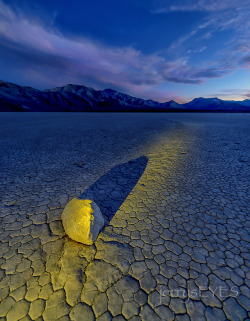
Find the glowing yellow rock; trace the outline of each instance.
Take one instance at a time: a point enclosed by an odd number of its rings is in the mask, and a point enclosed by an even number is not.
[[[100,210],[96,203],[92,201],[87,199],[83,200],[74,198],[67,204],[62,214],[62,221],[64,229],[66,233],[72,240],[88,245],[92,245],[95,241],[100,231],[104,225],[104,219]]]

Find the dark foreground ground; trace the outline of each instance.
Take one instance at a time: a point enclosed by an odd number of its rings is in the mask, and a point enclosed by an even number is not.
[[[14,321],[19,320],[75,320],[84,321],[95,320],[222,320],[249,320],[250,298],[249,211],[250,135],[250,114],[92,114],[50,113],[36,114],[0,113],[0,124],[0,320]],[[105,226],[94,246],[88,247],[74,242],[65,236],[60,219],[63,209],[69,200],[80,196],[95,199],[105,216]]]

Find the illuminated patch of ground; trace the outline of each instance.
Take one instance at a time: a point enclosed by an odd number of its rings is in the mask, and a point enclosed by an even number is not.
[[[246,320],[249,303],[249,236],[247,211],[248,201],[247,189],[249,168],[247,135],[248,121],[239,115],[232,119],[221,115],[208,116],[163,115],[131,115],[131,124],[121,122],[122,115],[116,117],[116,128],[108,132],[114,119],[109,121],[96,118],[100,128],[87,140],[82,139],[73,147],[79,150],[73,159],[65,144],[64,151],[48,148],[55,138],[46,136],[46,147],[35,134],[31,145],[11,152],[11,144],[6,137],[2,140],[3,166],[8,174],[1,207],[0,284],[0,317],[4,320],[112,320],[225,320]],[[93,246],[85,246],[71,240],[65,236],[60,219],[62,211],[68,199],[89,193],[103,206],[106,225]],[[25,171],[14,165],[18,158],[23,159],[29,154],[31,172],[24,162]],[[74,143],[79,133],[72,133],[77,124],[75,119],[75,124],[58,132],[63,135],[72,135]],[[138,129],[138,140],[122,142],[131,125],[131,133]],[[82,118],[80,124],[94,128],[95,124],[89,125],[89,119]],[[38,139],[41,148],[46,154],[35,149],[34,139]],[[92,150],[91,160],[83,153]],[[46,128],[46,124],[38,121],[40,128]],[[113,158],[111,145],[116,146]],[[56,122],[57,134],[60,127]],[[92,170],[95,164],[97,173]],[[63,143],[58,140],[61,149]],[[20,140],[25,138],[24,132]]]

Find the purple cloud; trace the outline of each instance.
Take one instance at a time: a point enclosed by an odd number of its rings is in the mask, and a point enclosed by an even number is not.
[[[188,60],[182,59],[176,60],[178,61],[168,63],[165,65],[164,78],[166,80],[178,83],[195,84],[204,84],[204,79],[211,78],[221,78],[227,74],[232,72],[233,68],[227,65],[218,65],[213,67],[195,66],[190,66],[187,61]]]
[[[0,44],[4,52],[9,55],[15,56],[16,67],[23,68],[25,63],[25,73],[37,77],[43,78],[45,74],[48,75],[46,68],[58,70],[58,77],[62,82],[64,77],[68,80],[83,81],[90,79],[95,79],[100,83],[111,85],[118,85],[126,89],[138,87],[149,87],[159,83],[162,79],[158,71],[164,59],[157,54],[145,55],[139,51],[131,47],[118,48],[114,47],[107,47],[102,44],[86,38],[76,39],[67,38],[61,34],[56,30],[47,30],[40,24],[29,21],[18,16],[0,1],[0,9],[4,14],[4,18],[0,23]]]
[[[0,1],[0,10],[2,16],[0,22],[0,43],[2,55],[8,66],[9,72],[24,79],[30,84],[31,80],[38,87],[49,87],[61,85],[68,83],[78,83],[101,88],[110,86],[120,90],[125,90],[129,93],[164,100],[179,94],[175,92],[168,92],[157,89],[156,86],[167,81],[176,83],[191,84],[203,84],[207,78],[221,78],[235,69],[220,61],[207,63],[200,66],[191,65],[186,58],[177,59],[170,61],[158,53],[146,55],[132,47],[111,47],[87,38],[81,38],[73,39],[65,36],[51,27],[46,28],[38,21],[25,18],[20,14],[16,14]],[[8,57],[14,58],[8,62]],[[199,50],[205,50],[204,46]]]
[[[209,0],[211,1],[203,0],[193,0],[187,2],[186,0],[161,0],[160,2],[156,0],[156,5],[158,2],[157,8],[153,10],[152,9],[152,13],[158,14],[170,12],[175,11],[200,11],[215,12],[234,9],[237,9],[243,5],[247,5],[247,0]]]
[[[249,69],[250,67],[250,55],[243,57],[240,62],[241,64],[246,65]]]

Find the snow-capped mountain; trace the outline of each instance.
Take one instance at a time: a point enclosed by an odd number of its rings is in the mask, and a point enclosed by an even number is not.
[[[226,101],[216,98],[205,98],[199,97],[201,98],[196,98],[190,102],[182,105],[187,109],[198,110],[211,110],[215,111],[226,110],[230,111],[239,109],[240,105],[240,101],[239,103],[237,103],[233,101]]]
[[[0,111],[58,111],[63,112],[68,111],[72,112],[93,111],[150,111],[163,112],[174,111],[178,112],[185,111],[218,111],[241,112],[246,112],[250,111],[250,100],[246,100],[242,102],[230,101],[224,101],[217,98],[197,98],[190,102],[185,104],[179,104],[172,100],[168,102],[161,103],[151,100],[145,100],[127,95],[112,89],[99,90],[79,85],[75,85],[69,84],[65,86],[44,90],[43,91],[28,87],[21,86],[11,83],[0,81]]]
[[[243,101],[232,101],[243,106],[247,106],[250,107],[250,99],[247,99]]]
[[[70,84],[65,86],[45,90],[41,91],[33,88],[20,86],[2,81],[0,84],[0,111],[83,111],[146,111],[155,110],[157,111],[165,109],[163,105],[157,102],[133,97],[111,89],[107,89],[100,91],[84,86]]]

